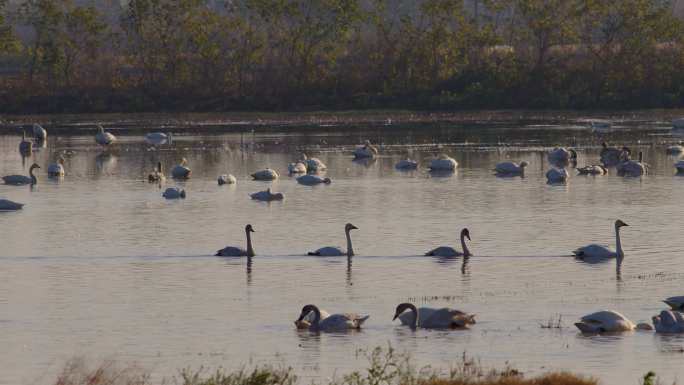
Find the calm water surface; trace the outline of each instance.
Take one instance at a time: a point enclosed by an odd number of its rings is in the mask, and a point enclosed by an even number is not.
[[[138,135],[121,135],[119,144],[105,154],[95,146],[91,133],[49,138],[47,145],[23,161],[17,150],[19,136],[0,136],[0,175],[24,173],[35,160],[45,169],[58,153],[66,153],[66,178],[51,182],[42,172],[36,188],[0,185],[0,197],[26,203],[24,211],[1,214],[0,283],[0,384],[51,383],[66,361],[75,356],[139,363],[158,379],[176,374],[179,368],[203,366],[233,368],[251,364],[273,363],[292,366],[300,376],[318,381],[366,366],[366,360],[356,350],[388,345],[410,353],[418,363],[447,368],[466,351],[487,366],[511,365],[529,374],[565,369],[597,376],[607,383],[633,383],[649,369],[670,381],[684,378],[684,337],[639,332],[610,336],[582,336],[571,324],[580,316],[601,309],[616,309],[635,321],[647,321],[664,307],[663,298],[684,293],[684,244],[681,201],[684,178],[674,176],[675,157],[665,155],[665,145],[681,139],[657,122],[638,122],[599,136],[580,125],[502,127],[420,126],[392,129],[373,127],[350,130],[328,128],[324,135],[308,129],[204,135],[176,135],[172,145],[150,146]],[[550,186],[545,183],[545,151],[560,143],[579,149],[579,165],[595,163],[603,139],[643,151],[653,173],[642,178],[588,177],[572,176],[567,186]],[[413,332],[391,321],[395,305],[408,300],[426,306],[451,306],[477,314],[478,323],[469,330]],[[294,330],[292,322],[308,302],[332,312],[353,311],[372,315],[364,330],[355,333],[317,335]],[[631,225],[622,231],[626,259],[618,271],[614,262],[591,265],[567,257],[574,248],[592,242],[615,244],[612,223],[618,217]],[[165,185],[185,188],[189,198],[178,201],[164,201],[159,186],[142,181],[159,159],[170,169],[182,156],[187,158],[194,174],[188,182],[167,181]],[[303,151],[326,162],[332,185],[304,187],[286,175],[287,165]],[[437,245],[458,245],[458,233],[465,226],[471,230],[473,258],[448,261],[419,256]],[[350,222],[361,228],[351,233],[357,255],[354,259],[307,257],[305,252],[327,245],[344,245],[344,223]],[[211,256],[225,245],[244,245],[244,224],[252,223],[257,256],[251,261]],[[461,163],[457,173],[449,177],[431,177],[424,168],[438,152],[448,153]],[[490,171],[497,162],[510,159],[530,162],[526,178],[495,178]],[[381,144],[381,157],[367,164],[351,162],[351,149],[367,137]],[[268,188],[285,193],[285,201],[266,204],[249,200],[247,194]],[[251,181],[248,174],[266,166],[276,169],[282,177],[274,183]],[[404,174],[392,166],[406,154],[421,161],[420,170]],[[217,186],[216,176],[228,172],[239,178],[236,186]],[[561,316],[563,329],[543,329],[540,324]]]

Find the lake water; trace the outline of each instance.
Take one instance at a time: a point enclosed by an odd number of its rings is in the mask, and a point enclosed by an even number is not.
[[[604,336],[581,336],[572,324],[581,316],[600,309],[616,309],[634,321],[648,321],[663,308],[662,298],[684,294],[684,240],[681,221],[684,178],[673,175],[676,158],[665,154],[665,145],[684,139],[671,132],[666,121],[626,121],[609,133],[595,134],[578,122],[546,125],[430,124],[348,127],[260,127],[256,131],[176,134],[172,145],[150,146],[138,132],[120,133],[119,143],[105,154],[94,143],[92,131],[50,136],[47,145],[22,162],[16,134],[0,136],[0,175],[26,173],[34,160],[43,167],[35,188],[0,185],[0,196],[27,204],[21,212],[1,213],[0,284],[0,384],[51,383],[67,360],[76,356],[139,364],[159,379],[177,374],[180,368],[205,366],[230,368],[267,363],[291,366],[305,379],[320,380],[365,367],[367,361],[356,350],[388,345],[411,354],[417,362],[447,369],[466,352],[486,366],[501,367],[507,363],[531,376],[550,370],[569,370],[596,376],[606,383],[636,383],[639,376],[652,369],[669,382],[684,378],[684,336],[665,336],[646,331]],[[550,186],[545,183],[546,151],[556,145],[572,146],[579,152],[578,164],[597,163],[601,140],[643,151],[652,173],[641,178],[621,178],[614,173],[597,178],[572,175],[566,186]],[[449,306],[477,314],[477,324],[468,330],[413,332],[392,322],[395,305],[407,301],[432,307]],[[295,330],[293,324],[302,306],[312,302],[331,312],[357,312],[371,315],[361,332],[317,335]],[[618,217],[631,225],[622,230],[625,260],[618,272],[614,261],[591,265],[569,258],[572,249],[595,241],[614,245],[613,223]],[[163,187],[180,186],[187,191],[187,200],[163,200],[159,186],[143,181],[159,159],[169,169],[185,156],[194,173],[186,183],[168,180]],[[285,172],[302,151],[326,162],[332,185],[301,186]],[[458,236],[462,227],[470,228],[472,257],[466,263],[420,256],[439,244],[460,247]],[[308,257],[305,252],[327,245],[344,245],[343,226],[348,221],[360,228],[351,233],[357,255],[353,259]],[[227,245],[244,246],[244,227],[248,222],[254,226],[253,240],[257,255],[253,260],[213,257],[215,251]],[[424,170],[431,158],[441,152],[452,155],[461,165],[452,177],[433,177]],[[496,163],[507,159],[529,161],[526,178],[496,178],[491,170]],[[352,162],[351,150],[366,138],[380,144],[381,156],[368,164]],[[46,165],[65,152],[67,176],[59,182],[46,179]],[[285,194],[284,202],[262,203],[250,200],[248,194],[270,187]],[[249,174],[265,166],[276,169],[282,177],[274,182],[250,181]],[[403,174],[392,166],[407,153],[422,162],[418,171]],[[217,186],[216,176],[230,172],[238,178],[237,185]],[[539,325],[561,316],[563,329],[544,329]]]

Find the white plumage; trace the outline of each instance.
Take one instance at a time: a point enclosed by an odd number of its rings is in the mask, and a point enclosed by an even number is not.
[[[362,325],[370,316],[362,316],[355,313],[351,313],[333,314],[324,319],[321,316],[320,310],[314,305],[306,305],[303,308],[298,319],[295,323],[296,324],[300,322],[311,313],[314,312],[314,318],[309,327],[310,331],[323,332],[341,332],[356,329],[360,329]]]
[[[662,310],[659,315],[652,317],[653,324],[657,333],[684,333],[684,318],[680,312],[676,311],[666,310]]]
[[[252,174],[251,175],[254,180],[271,181],[279,178],[278,173],[274,170],[268,168],[266,169],[260,170]]]
[[[97,129],[98,127],[98,132],[95,136],[95,142],[101,145],[104,146],[110,145],[116,141],[116,137],[112,134],[108,132],[106,132],[102,126],[98,124]]]
[[[64,158],[60,156],[56,163],[52,163],[50,164],[47,169],[47,173],[49,177],[60,177],[65,175],[65,170],[64,166],[65,160]]]
[[[284,198],[283,194],[281,193],[272,193],[270,188],[266,189],[268,190],[261,191],[254,193],[250,194],[251,199],[255,200],[264,201],[283,200]]]
[[[575,326],[584,333],[622,332],[635,330],[636,329],[648,330],[651,326],[647,324],[642,324],[636,325],[619,312],[610,310],[603,310],[585,316],[581,318],[580,322],[575,323]]]
[[[618,219],[615,223],[616,250],[613,249],[606,245],[592,244],[574,250],[573,253],[577,258],[585,260],[615,258],[624,258],[624,253],[621,246],[620,233],[620,228],[629,225]]]
[[[370,140],[366,140],[363,146],[359,147],[354,150],[354,157],[358,159],[367,158],[373,158],[377,156],[378,152],[377,148],[371,144]]]
[[[232,174],[223,174],[218,177],[217,182],[218,180],[218,185],[231,184],[236,184],[237,180]]]
[[[35,138],[39,140],[44,141],[47,139],[47,132],[41,125],[37,124],[33,124],[32,128],[34,137]]]
[[[0,211],[14,211],[19,210],[23,208],[24,204],[11,201],[11,200],[4,199],[0,199]]]
[[[413,170],[417,169],[418,165],[418,162],[409,158],[404,158],[406,159],[401,160],[395,164],[395,169],[405,171],[409,170]]]
[[[575,160],[577,156],[576,152],[572,149],[568,149],[561,147],[557,147],[550,151],[547,156],[549,162],[554,165],[558,166],[562,166],[567,165],[570,161]]]
[[[308,174],[310,175],[304,175],[297,178],[296,181],[301,184],[310,186],[320,184],[329,184],[331,183],[331,179],[326,177],[326,178],[321,177],[317,175],[312,175]]]
[[[351,238],[350,235],[350,231],[358,228],[350,223],[345,224],[345,233],[347,245],[347,249],[345,252],[342,248],[338,247],[331,246],[320,248],[312,252],[308,252],[308,255],[321,256],[346,256],[350,257],[354,255]]]
[[[458,166],[458,162],[454,159],[445,154],[440,154],[437,158],[432,160],[429,167],[430,171],[454,171]]]
[[[528,165],[527,161],[523,161],[519,164],[512,162],[502,162],[497,164],[494,170],[497,174],[506,175],[523,175],[525,169]]]
[[[180,164],[175,166],[174,167],[171,171],[172,177],[176,179],[188,179],[191,175],[191,170],[187,165],[188,162],[186,158],[182,158]]]
[[[33,172],[33,170],[41,167],[35,163],[29,168],[29,176],[21,175],[10,175],[2,177],[5,184],[12,185],[33,185],[37,183],[37,179]]]
[[[469,231],[467,228],[463,228],[460,234],[460,239],[463,252],[458,251],[452,247],[446,246],[441,246],[429,251],[424,255],[428,256],[445,257],[450,257],[463,256],[467,257],[472,255],[469,250],[465,242],[466,237],[469,241],[470,239]]]
[[[675,297],[670,297],[664,300],[663,302],[670,306],[672,310],[684,311],[684,296],[673,296]]]
[[[546,172],[547,184],[559,184],[566,183],[567,179],[570,176],[565,168],[552,168]]]
[[[175,187],[170,187],[172,188],[168,188],[163,192],[162,196],[167,199],[182,199],[186,198],[186,195],[185,190],[180,189]]]
[[[476,323],[475,319],[475,315],[466,313],[459,310],[448,308],[441,308],[437,309],[424,307],[416,308],[412,303],[402,303],[397,306],[395,313],[394,319],[399,319],[403,325],[411,326],[414,329],[418,327],[423,328],[445,329],[450,328],[463,328]]]

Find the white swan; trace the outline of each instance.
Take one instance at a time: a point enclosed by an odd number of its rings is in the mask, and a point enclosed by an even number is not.
[[[369,317],[368,315],[362,316],[354,313],[334,314],[330,315],[326,318],[322,319],[320,310],[314,305],[310,304],[304,306],[301,311],[300,315],[296,323],[302,320],[310,313],[314,312],[314,318],[310,325],[309,329],[313,331],[336,332],[346,331],[352,329],[360,329],[362,325]]]
[[[327,170],[327,166],[319,159],[314,157],[315,158],[309,158],[305,155],[307,154],[302,154],[303,160],[306,164],[307,172],[318,172]]]
[[[639,151],[638,160],[630,160],[628,159],[621,162],[615,167],[619,176],[636,177],[641,176],[646,174],[648,170],[648,166],[643,162],[643,153]]]
[[[418,162],[407,157],[407,158],[401,160],[395,164],[395,169],[405,171],[409,170],[413,170],[417,169],[418,165]]]
[[[331,179],[326,177],[327,178],[323,178],[319,176],[315,175],[309,175],[304,175],[297,178],[296,181],[301,184],[311,186],[319,184],[329,184],[331,183]]]
[[[231,184],[235,184],[237,183],[237,179],[231,174],[223,174],[218,177],[217,182],[218,180],[218,185]]]
[[[172,188],[168,188],[163,192],[162,196],[167,199],[182,199],[186,198],[186,195],[185,190],[180,189],[176,187],[170,187]]]
[[[616,250],[604,245],[592,244],[579,248],[573,251],[573,254],[579,259],[585,260],[615,258],[620,259],[624,258],[624,253],[621,246],[620,233],[620,228],[629,225],[619,219],[615,221]]]
[[[170,143],[171,139],[171,133],[154,132],[146,134],[145,138],[146,142],[147,142],[154,145],[158,145],[168,143],[166,142]]]
[[[47,132],[41,125],[33,123],[32,127],[34,138],[41,141],[45,141],[47,138]]]
[[[37,163],[33,163],[29,169],[29,176],[21,175],[10,175],[2,177],[5,184],[12,185],[34,185],[37,183],[37,179],[33,172],[33,170],[40,167]]]
[[[472,255],[467,246],[465,242],[465,238],[471,240],[468,228],[461,229],[460,238],[461,244],[463,252],[460,252],[453,248],[448,246],[444,246],[438,247],[425,253],[426,256],[449,257],[461,256],[468,257]]]
[[[642,330],[652,330],[651,326],[645,323],[635,324],[617,311],[607,310],[603,310],[587,315],[581,318],[580,322],[575,323],[575,325],[581,332],[586,333],[622,332],[628,331],[632,331],[637,329]]]
[[[356,159],[369,158],[373,158],[378,155],[378,151],[376,147],[372,145],[370,141],[366,140],[364,143],[364,145],[355,149],[353,154]]]
[[[418,309],[412,303],[402,303],[397,306],[393,320],[399,319],[403,325],[407,325],[414,329],[418,327],[423,328],[435,328],[439,329],[454,328],[464,328],[476,323],[475,319],[475,315],[465,313],[461,311],[449,308],[445,308],[437,309],[422,307]],[[404,312],[409,309],[411,312]]]
[[[603,175],[607,174],[607,170],[604,166],[600,165],[590,165],[578,168],[577,169],[578,175]]]
[[[502,175],[524,175],[524,171],[527,166],[529,162],[523,161],[518,164],[513,162],[502,162],[497,164],[494,170],[497,174]]]
[[[250,194],[251,199],[255,200],[264,201],[283,200],[284,198],[283,194],[281,193],[272,193],[270,188],[266,189],[268,190],[261,191],[254,193]]]
[[[607,143],[603,141],[602,148],[600,154],[600,161],[603,165],[608,166],[615,166],[620,162],[628,157],[630,153],[630,149],[624,146],[620,149],[616,147],[609,147]]]
[[[299,319],[294,322],[297,329],[309,329],[315,318],[315,312],[310,312],[310,313],[306,315],[303,319],[299,320]],[[320,319],[323,320],[329,317],[330,315],[328,312],[322,309],[319,309],[320,315]]]
[[[684,333],[684,318],[680,312],[676,311],[667,310],[663,310],[659,315],[652,317],[653,324],[657,333]]]
[[[300,161],[299,161],[295,163],[290,163],[288,166],[288,173],[291,174],[303,174],[307,173],[307,168],[306,164]]]
[[[276,171],[269,168],[265,168],[267,169],[260,170],[252,174],[251,173],[251,177],[255,180],[270,181],[277,179],[279,177]]]
[[[174,167],[171,171],[172,177],[176,179],[188,179],[191,175],[191,170],[187,165],[188,162],[186,158],[182,158],[179,165],[174,166]]]
[[[23,208],[24,204],[15,202],[5,199],[0,199],[0,211],[15,211],[19,210]]]
[[[95,136],[95,141],[99,144],[103,146],[106,146],[111,144],[115,142],[116,141],[116,137],[112,134],[108,132],[106,132],[102,126],[98,124],[97,129],[98,127],[98,132]]]
[[[22,131],[22,139],[19,145],[19,150],[21,154],[26,155],[31,153],[33,148],[33,143],[30,141],[26,139],[26,135],[25,131]]]
[[[159,161],[155,170],[148,174],[148,180],[151,184],[156,182],[160,183],[165,181],[165,175],[164,175],[161,161]]]
[[[47,173],[49,177],[61,177],[65,175],[65,170],[64,166],[65,160],[62,156],[60,156],[57,161],[57,162],[49,164],[47,169]]]
[[[684,160],[678,160],[674,165],[677,171],[677,174],[684,175]]]
[[[675,297],[670,297],[664,300],[663,302],[670,306],[672,310],[683,311],[684,311],[684,296],[673,296]]]
[[[358,228],[350,223],[345,224],[345,233],[347,245],[347,250],[346,252],[339,247],[326,247],[320,248],[312,252],[308,252],[308,255],[317,256],[346,256],[350,257],[354,256],[354,252],[350,235],[350,231]]]
[[[254,257],[255,253],[252,245],[250,233],[255,232],[250,224],[245,226],[245,230],[247,241],[247,250],[241,248],[232,246],[228,246],[216,252],[215,256],[221,256],[234,257],[243,256]]]
[[[556,147],[548,153],[547,157],[549,162],[554,165],[559,166],[563,166],[567,165],[571,161],[575,161],[577,157],[577,153],[572,149],[568,149],[561,147]]]
[[[454,171],[458,166],[458,162],[454,159],[445,154],[440,154],[437,158],[432,160],[429,167],[430,171]]]
[[[566,182],[569,175],[565,168],[552,168],[546,172],[547,184],[561,184]]]

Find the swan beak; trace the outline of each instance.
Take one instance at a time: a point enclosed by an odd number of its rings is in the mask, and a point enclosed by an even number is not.
[[[466,236],[467,237],[470,242],[471,240],[471,239],[468,233]]]
[[[353,225],[349,228],[353,229],[357,229],[359,228]]]
[[[395,314],[392,320],[393,321],[394,321],[398,318],[398,314]]]

